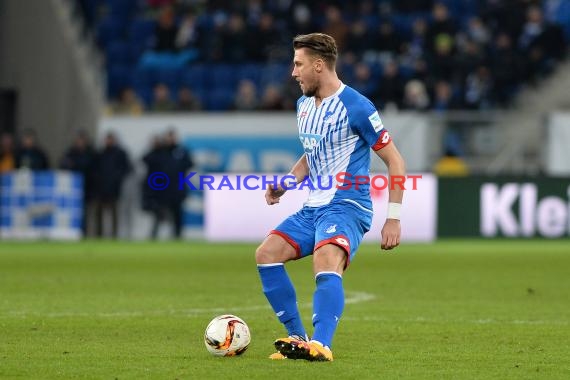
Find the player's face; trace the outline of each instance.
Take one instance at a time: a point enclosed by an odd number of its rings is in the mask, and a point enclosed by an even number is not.
[[[294,66],[292,75],[298,83],[299,82],[302,93],[306,96],[311,97],[315,95],[318,89],[318,83],[317,74],[314,67],[315,59],[306,53],[305,48],[295,50],[295,53],[293,62]]]

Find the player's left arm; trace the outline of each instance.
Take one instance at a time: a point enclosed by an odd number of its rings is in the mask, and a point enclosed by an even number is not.
[[[381,244],[381,248],[387,250],[392,249],[398,246],[400,242],[401,232],[399,216],[403,197],[403,181],[405,178],[405,163],[390,135],[384,127],[380,116],[372,102],[360,100],[352,103],[351,114],[348,116],[351,121],[351,126],[355,133],[361,136],[367,143],[384,162],[388,168],[390,185],[389,188],[389,201],[387,218],[381,232],[382,237]],[[398,182],[402,187],[398,187]]]
[[[381,248],[387,250],[393,249],[400,244],[401,234],[401,229],[399,217],[400,207],[402,203],[404,191],[403,186],[406,170],[405,163],[394,142],[390,141],[385,145],[374,152],[383,160],[387,167],[390,181],[389,192],[389,206],[387,218],[381,232],[382,239],[381,244]]]

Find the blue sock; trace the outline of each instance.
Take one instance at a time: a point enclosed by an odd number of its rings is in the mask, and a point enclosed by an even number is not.
[[[313,305],[313,315],[314,335],[312,339],[321,343],[325,346],[331,347],[333,336],[344,308],[344,293],[342,281],[342,277],[338,274],[334,272],[319,272],[316,276],[316,290],[314,294]]]
[[[296,335],[306,337],[306,331],[301,320],[297,305],[296,292],[283,264],[258,264],[258,269],[264,293],[280,322],[284,324],[287,330],[289,336]]]

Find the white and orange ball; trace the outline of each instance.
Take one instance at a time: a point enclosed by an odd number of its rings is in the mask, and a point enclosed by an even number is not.
[[[208,325],[205,332],[204,339],[206,347],[210,353],[216,356],[236,356],[244,353],[250,344],[251,336],[249,328],[245,322],[240,318],[234,315],[228,314],[215,317]]]

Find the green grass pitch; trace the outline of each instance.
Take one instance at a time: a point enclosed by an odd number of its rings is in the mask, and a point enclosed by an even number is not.
[[[426,245],[404,245],[391,253],[381,253],[376,245],[363,245],[343,280],[348,301],[333,344],[334,363],[313,363],[289,360],[275,362],[266,358],[273,352],[272,341],[285,334],[262,295],[253,256],[255,246],[249,244],[84,242],[76,244],[58,243],[0,243],[0,379],[241,379],[246,378],[369,379],[570,379],[570,241],[458,241],[452,240]],[[242,357],[220,358],[211,356],[204,347],[203,332],[210,319],[221,313],[233,313],[245,319],[252,332],[252,344]],[[309,328],[314,284],[310,259],[287,264],[296,287],[302,316]]]

